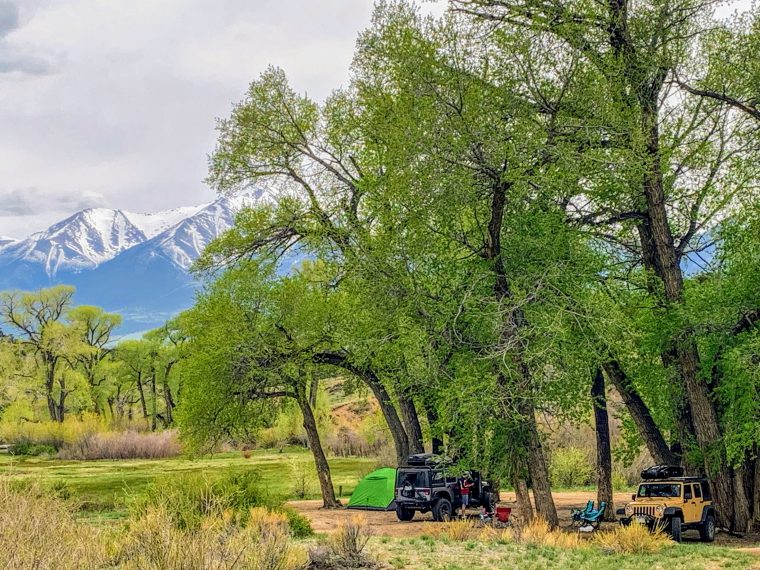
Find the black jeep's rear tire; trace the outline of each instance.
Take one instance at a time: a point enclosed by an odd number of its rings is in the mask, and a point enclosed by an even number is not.
[[[704,522],[699,528],[700,537],[701,541],[706,542],[712,542],[715,540],[716,528],[715,517],[712,515],[707,515]]]
[[[442,522],[448,521],[451,519],[452,511],[452,507],[451,503],[448,499],[444,497],[439,497],[434,503],[432,508],[433,518],[435,521]]]
[[[678,543],[682,542],[682,523],[681,519],[677,517],[670,518],[669,533],[674,541]]]
[[[396,505],[396,510],[397,518],[401,521],[407,522],[412,520],[414,516],[415,511],[400,505]]]

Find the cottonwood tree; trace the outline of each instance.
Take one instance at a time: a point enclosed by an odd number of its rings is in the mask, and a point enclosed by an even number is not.
[[[491,25],[554,38],[597,72],[595,80],[600,108],[613,108],[602,125],[605,140],[616,151],[606,156],[618,183],[592,195],[593,212],[583,211],[581,217],[607,228],[606,234],[620,234],[618,225],[627,220],[630,234],[637,239],[635,251],[651,279],[647,286],[657,303],[654,310],[670,317],[684,306],[687,297],[682,262],[696,240],[731,203],[733,197],[749,188],[755,176],[744,169],[755,150],[741,119],[727,113],[721,102],[702,97],[699,102],[674,105],[668,85],[694,57],[695,44],[709,27],[709,10],[716,2],[663,0],[632,4],[622,1],[603,5],[580,2],[549,3],[538,0],[509,1],[478,0],[453,3],[460,9]],[[702,358],[695,335],[686,328],[674,332],[662,351],[663,365],[675,372],[683,395],[678,407],[679,447],[687,447],[694,437],[722,508],[723,523],[731,528],[745,530],[750,522],[743,465],[730,465],[726,459],[720,410],[716,405],[716,388],[701,377]],[[589,130],[599,129],[598,117],[578,116]],[[623,132],[627,135],[618,141],[608,133]],[[618,244],[631,245],[630,239],[618,240]]]
[[[34,293],[24,292],[9,292],[0,294],[0,321],[17,335],[18,340],[36,355],[38,365],[42,374],[49,415],[51,420],[63,422],[65,418],[66,400],[72,388],[67,386],[65,370],[67,356],[78,353],[82,347],[77,330],[65,324],[66,312],[70,310],[74,287],[59,286]]]
[[[111,350],[109,346],[114,331],[121,323],[122,319],[120,315],[106,312],[101,307],[89,306],[77,306],[68,311],[66,318],[73,326],[79,330],[84,344],[82,352],[74,356],[90,388],[92,398],[96,413],[102,413],[102,402],[104,385],[112,374],[112,370],[105,361]]]
[[[312,386],[319,378],[311,355],[320,348],[312,343],[314,333],[321,334],[311,325],[330,311],[328,306],[311,300],[322,295],[321,288],[298,278],[286,279],[267,278],[267,274],[254,265],[243,264],[238,268],[229,270],[208,288],[194,308],[183,316],[183,321],[188,337],[189,357],[185,363],[186,385],[180,420],[190,439],[197,442],[212,440],[221,433],[227,434],[241,427],[249,429],[261,421],[260,408],[289,398],[296,402],[303,416],[303,423],[310,449],[313,455],[325,508],[339,507],[332,484],[330,469],[321,443],[310,395]]]

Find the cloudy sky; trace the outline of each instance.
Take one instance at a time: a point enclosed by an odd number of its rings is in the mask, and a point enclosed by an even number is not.
[[[213,147],[215,118],[227,115],[233,103],[241,98],[249,82],[270,63],[284,67],[296,88],[320,99],[345,82],[357,32],[369,24],[373,2],[369,0],[0,0],[0,235],[24,237],[84,207],[101,206],[148,212],[212,200],[214,194],[203,185],[207,155]],[[445,3],[425,4],[425,10],[440,11]]]
[[[320,99],[345,82],[357,32],[369,24],[373,0],[0,0],[0,234],[21,238],[85,207],[101,206],[147,212],[212,200],[214,194],[201,183],[206,174],[206,156],[213,149],[215,117],[227,116],[232,104],[241,98],[249,82],[270,63],[284,67],[296,88]],[[423,4],[426,10],[441,12],[446,0]]]

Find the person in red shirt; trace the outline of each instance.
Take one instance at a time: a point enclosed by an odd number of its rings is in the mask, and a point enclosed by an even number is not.
[[[466,516],[466,510],[469,504],[470,492],[471,488],[475,485],[469,474],[460,480],[460,492],[462,501],[462,505],[461,516],[464,517]]]

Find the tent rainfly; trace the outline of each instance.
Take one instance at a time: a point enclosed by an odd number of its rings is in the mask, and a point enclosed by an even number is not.
[[[353,509],[390,511],[395,509],[395,490],[396,470],[392,468],[383,468],[372,472],[363,478],[359,483],[353,493],[348,503],[347,508]]]

